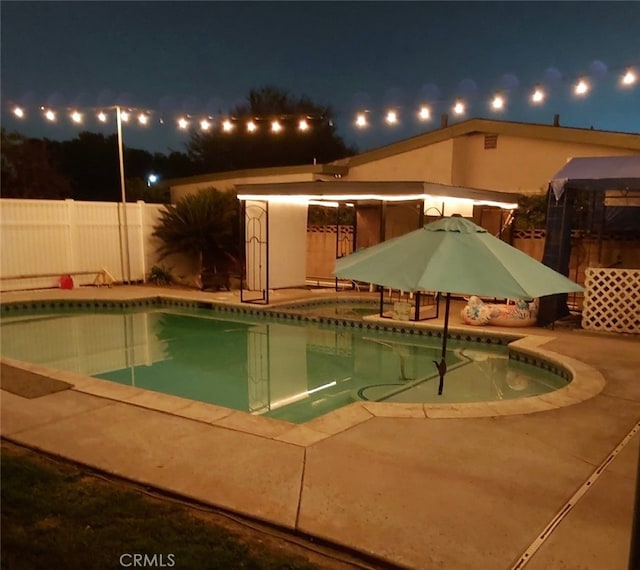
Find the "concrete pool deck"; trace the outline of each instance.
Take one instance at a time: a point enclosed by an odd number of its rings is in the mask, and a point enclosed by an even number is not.
[[[2,438],[139,482],[359,551],[400,567],[462,569],[507,569],[515,567],[550,522],[555,526],[548,539],[518,567],[527,569],[578,568],[611,570],[628,568],[639,440],[640,402],[640,338],[562,329],[533,328],[515,331],[533,338],[532,342],[602,377],[606,383],[592,394],[567,405],[546,406],[502,414],[489,406],[469,417],[441,414],[395,404],[393,412],[356,404],[300,426],[60,372],[52,377],[73,382],[74,388],[29,399],[2,390]],[[237,292],[213,293],[139,286],[3,293],[3,303],[44,299],[132,299],[161,296],[239,304]],[[290,290],[270,293],[271,304],[333,293]],[[492,334],[508,330],[487,326]],[[40,369],[4,361],[35,372]],[[605,461],[606,469],[594,474]]]

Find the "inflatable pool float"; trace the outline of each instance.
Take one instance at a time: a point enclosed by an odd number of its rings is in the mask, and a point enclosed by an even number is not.
[[[479,297],[471,296],[467,304],[461,311],[461,317],[465,324],[472,325],[492,325],[510,327],[526,327],[536,324],[539,300],[534,298],[531,302],[524,299],[516,299],[505,304],[496,304],[484,303]]]

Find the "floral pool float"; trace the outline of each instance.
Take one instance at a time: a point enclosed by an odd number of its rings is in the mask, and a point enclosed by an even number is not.
[[[478,296],[471,296],[467,304],[461,312],[461,316],[465,324],[472,325],[492,325],[510,327],[523,327],[535,325],[537,319],[539,300],[535,299],[528,301],[524,299],[516,299],[505,304],[496,304],[484,303]]]

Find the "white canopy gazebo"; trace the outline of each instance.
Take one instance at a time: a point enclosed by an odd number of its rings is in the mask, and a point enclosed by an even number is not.
[[[329,207],[352,206],[359,212],[367,214],[366,220],[375,235],[369,237],[377,243],[423,226],[426,218],[457,214],[467,217],[473,216],[474,207],[483,206],[498,208],[508,213],[517,207],[517,194],[419,181],[324,181],[252,184],[239,184],[235,186],[243,210],[244,232],[245,276],[242,283],[243,301],[268,303],[268,289],[304,286],[306,281],[306,238],[307,210],[309,205],[320,205]],[[413,213],[390,230],[389,218],[401,205],[410,206]],[[357,235],[354,239],[354,248],[359,247]]]

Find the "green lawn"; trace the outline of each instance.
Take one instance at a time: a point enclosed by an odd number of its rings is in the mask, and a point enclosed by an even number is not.
[[[285,544],[241,530],[230,530],[227,524],[218,524],[182,505],[151,498],[122,484],[89,475],[73,465],[59,462],[3,443],[1,466],[1,568],[8,570],[36,570],[40,569],[95,570],[145,566],[183,569],[278,569],[305,570],[324,567],[312,563]]]

